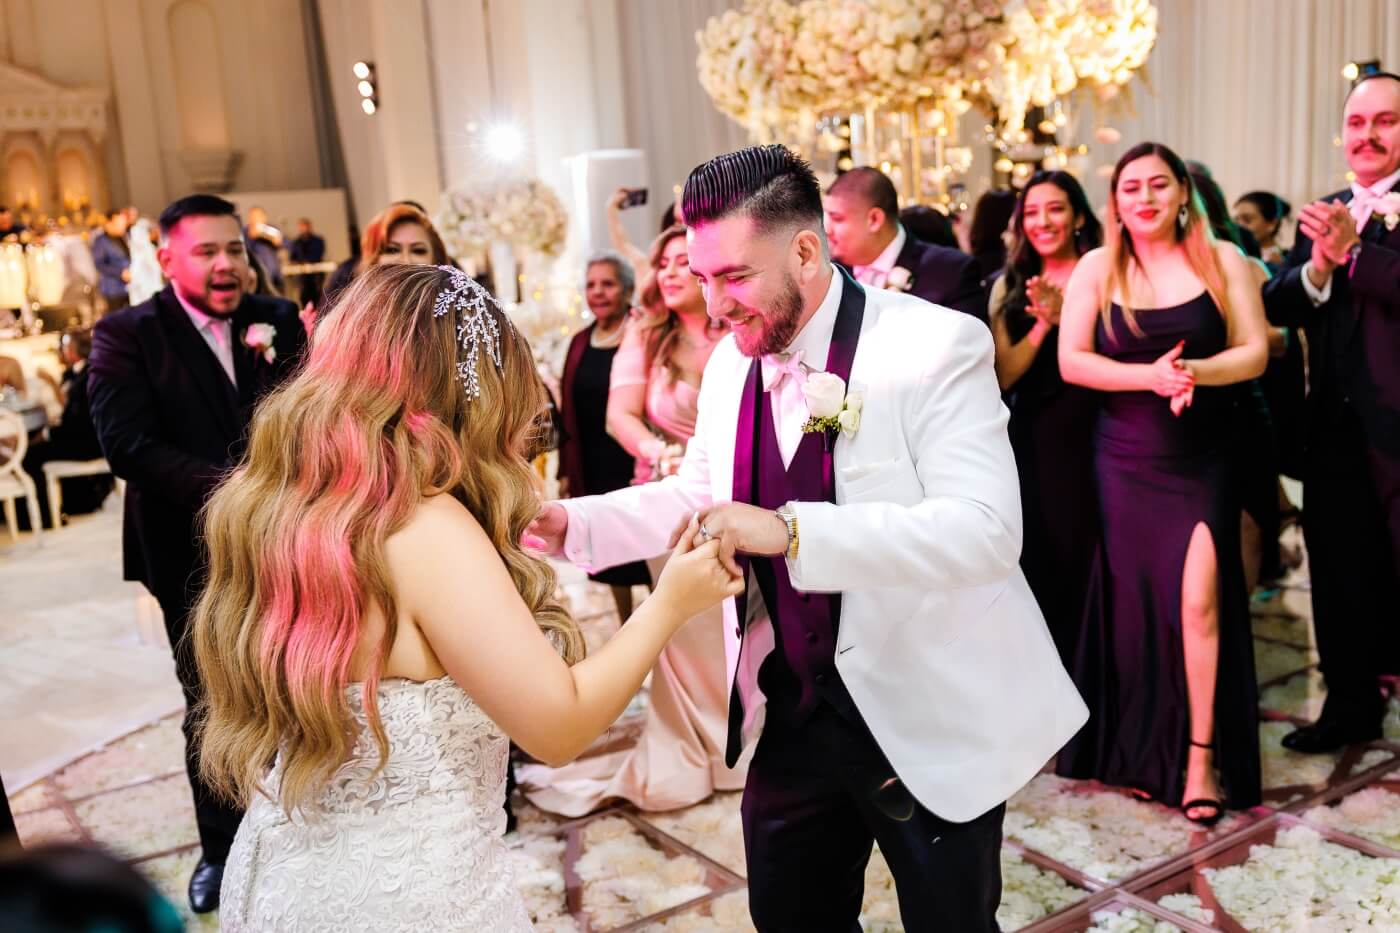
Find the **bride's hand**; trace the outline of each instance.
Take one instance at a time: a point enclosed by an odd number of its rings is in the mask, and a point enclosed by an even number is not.
[[[681,534],[671,557],[664,568],[652,597],[664,602],[679,624],[708,609],[725,598],[742,594],[745,581],[729,572],[719,560],[720,541],[716,539],[703,541],[699,531],[698,516],[693,517]]]

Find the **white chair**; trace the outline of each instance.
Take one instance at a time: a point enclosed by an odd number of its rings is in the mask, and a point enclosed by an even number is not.
[[[42,546],[42,528],[40,522],[36,488],[32,480],[23,470],[22,463],[28,447],[28,434],[23,420],[14,412],[0,408],[0,501],[3,505],[5,520],[12,541],[18,542],[18,526],[15,501],[19,498],[26,499],[27,512],[36,543]]]
[[[61,479],[66,478],[108,474],[112,472],[108,463],[103,457],[85,461],[57,460],[45,463],[42,468],[46,480],[52,528],[57,529],[60,525],[62,509]]]

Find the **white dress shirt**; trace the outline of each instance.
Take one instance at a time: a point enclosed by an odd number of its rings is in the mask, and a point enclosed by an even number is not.
[[[857,281],[877,288],[884,288],[890,273],[896,265],[897,260],[907,241],[907,234],[902,225],[897,223],[895,237],[880,255],[869,265],[852,267],[853,274]]]
[[[801,353],[801,359],[807,371],[825,371],[843,286],[843,274],[833,266],[831,270],[831,281],[827,292],[816,312],[789,344],[785,354]],[[785,467],[790,464],[803,437],[802,428],[809,415],[801,387],[793,378],[787,378],[770,393],[773,419],[777,430],[779,447]],[[775,366],[766,358],[761,364],[764,381],[768,384]]]
[[[1356,183],[1352,184],[1353,204],[1366,194],[1379,198],[1389,193],[1400,181],[1400,169],[1368,187],[1364,187]],[[1330,275],[1321,289],[1313,284],[1305,268],[1301,277],[1304,290],[1315,306],[1325,304],[1331,297],[1332,284]],[[1370,218],[1369,213],[1358,217],[1352,212],[1357,224],[1357,232],[1359,236]],[[1307,265],[1311,266],[1311,259]]]
[[[237,386],[232,345],[231,321],[206,314],[198,310],[181,295],[178,286],[173,286],[174,293],[192,322],[214,354],[232,385]]]

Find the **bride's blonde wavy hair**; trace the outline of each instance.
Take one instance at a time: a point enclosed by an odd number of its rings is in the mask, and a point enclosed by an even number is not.
[[[529,347],[494,301],[487,304],[500,332],[501,368],[483,351],[476,364],[481,396],[468,401],[459,378],[458,311],[434,317],[435,297],[449,282],[449,272],[425,265],[380,265],[363,271],[320,325],[305,367],[262,402],[253,421],[247,453],[202,514],[210,569],[191,627],[192,646],[205,689],[198,730],[201,772],[215,791],[244,806],[260,790],[270,762],[282,754],[280,802],[289,814],[313,800],[351,751],[358,731],[345,693],[366,613],[373,606],[383,613],[387,627],[363,681],[364,707],[383,767],[389,748],[374,697],[396,630],[397,608],[385,554],[385,540],[406,523],[423,497],[449,493],[468,508],[491,539],[537,623],[571,664],[584,654],[578,627],[555,597],[556,578],[548,564],[521,548],[522,535],[539,510],[536,478],[526,459],[546,403]]]

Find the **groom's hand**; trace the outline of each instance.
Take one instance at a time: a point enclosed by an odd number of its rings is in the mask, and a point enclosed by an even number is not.
[[[557,502],[552,501],[544,503],[539,514],[526,531],[526,536],[531,536],[541,542],[543,551],[550,555],[558,555],[562,553],[568,525],[568,514],[564,507]]]
[[[732,574],[739,576],[741,571],[733,556],[737,552],[753,555],[768,556],[784,554],[788,548],[787,525],[776,512],[741,503],[728,503],[712,507],[699,513],[702,540],[707,536],[720,541],[719,559]],[[684,522],[673,531],[670,542],[673,548],[690,519],[688,515]]]

